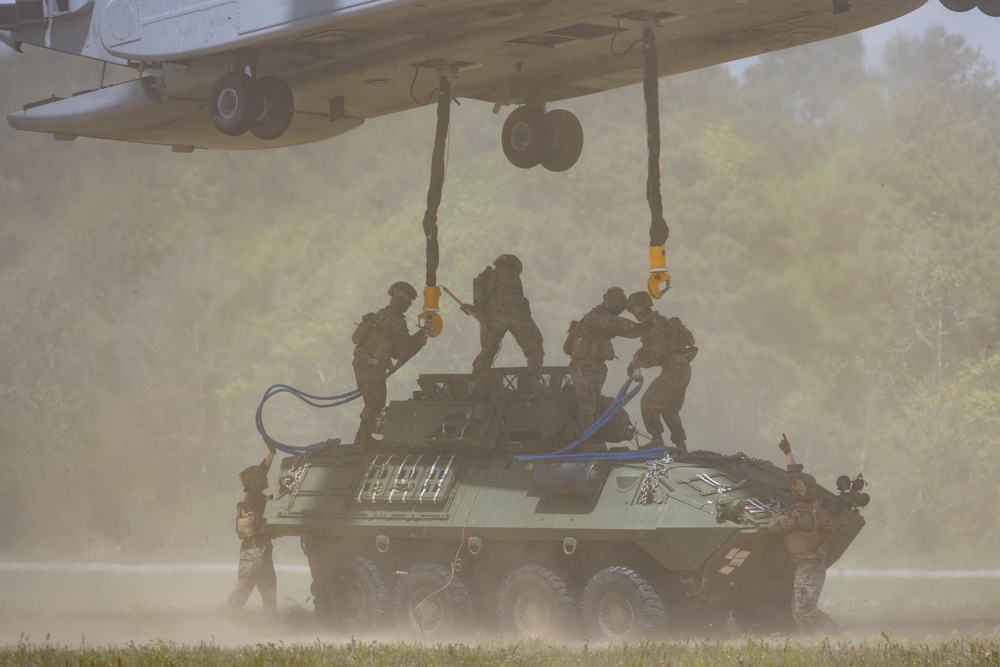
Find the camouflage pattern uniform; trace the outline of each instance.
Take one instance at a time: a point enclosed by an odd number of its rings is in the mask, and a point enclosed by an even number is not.
[[[608,372],[606,361],[616,358],[611,340],[617,336],[632,338],[639,337],[641,329],[637,323],[620,316],[625,304],[625,294],[618,288],[610,288],[605,297],[605,302],[595,307],[571,328],[567,344],[571,358],[569,369],[578,405],[578,423],[582,434],[597,418],[602,388]],[[614,289],[620,296],[621,309],[608,298]]]
[[[356,345],[352,363],[358,387],[364,403],[360,416],[359,440],[374,440],[370,437],[376,426],[376,417],[386,406],[387,394],[386,381],[388,373],[392,366],[392,359],[407,359],[421,349],[428,339],[421,329],[411,335],[408,330],[404,314],[413,301],[394,295],[389,305],[374,315],[376,319],[372,334],[364,341]]]
[[[272,540],[262,534],[262,525],[261,521],[267,500],[263,492],[267,485],[267,475],[270,464],[270,456],[259,465],[249,468],[241,474],[246,492],[243,502],[243,511],[254,513],[253,530],[252,536],[243,540],[240,549],[238,572],[238,583],[227,599],[225,610],[226,616],[234,616],[245,604],[256,586],[262,597],[264,615],[268,622],[273,624],[277,618],[277,591],[276,576],[272,556]]]
[[[647,326],[641,335],[641,347],[635,354],[630,368],[649,368],[660,365],[661,373],[647,388],[640,401],[641,414],[645,428],[655,441],[662,441],[663,426],[661,419],[670,431],[671,443],[686,450],[686,434],[679,414],[684,402],[686,389],[691,377],[690,361],[695,340],[692,333],[685,327],[679,318],[667,318],[649,308],[635,313],[641,323]]]
[[[786,548],[791,555],[794,563],[792,612],[798,631],[804,635],[831,631],[835,626],[831,618],[817,608],[826,575],[826,547],[827,537],[832,530],[829,514],[820,507],[814,497],[808,498],[796,498],[796,502],[790,507],[773,517],[768,526],[769,533],[785,537]],[[789,465],[789,472],[794,476],[801,472],[802,465]]]
[[[497,259],[493,267],[487,267],[475,280],[473,285],[474,305],[480,324],[481,351],[474,361],[472,372],[477,374],[487,372],[492,366],[504,336],[509,330],[525,356],[529,375],[537,378],[540,374],[544,358],[543,337],[531,314],[529,301],[524,297],[519,268],[521,262],[506,254]],[[503,261],[504,257],[510,257],[518,263]]]

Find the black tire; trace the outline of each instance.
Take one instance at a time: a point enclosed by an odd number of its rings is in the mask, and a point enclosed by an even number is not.
[[[577,117],[570,111],[563,109],[556,109],[546,114],[545,119],[551,139],[549,153],[541,159],[540,163],[545,169],[555,172],[563,172],[574,166],[581,154],[584,142],[584,135],[582,127]]]
[[[472,617],[473,607],[470,595],[464,584],[447,568],[436,563],[425,562],[413,566],[403,576],[395,589],[394,602],[400,631],[409,637],[426,641],[441,641],[448,638],[461,637]]]
[[[791,593],[784,595],[769,597],[762,596],[737,600],[733,605],[732,612],[733,620],[740,631],[749,634],[761,635],[784,634],[796,632],[796,625],[791,610]]]
[[[611,566],[602,570],[592,577],[584,590],[581,607],[583,620],[590,639],[609,642],[620,641],[652,640],[662,637],[666,631],[667,616],[660,596],[649,582],[634,570],[621,566]]]
[[[956,12],[965,12],[969,11],[977,6],[977,0],[941,0],[941,4],[948,10]]]
[[[271,76],[264,76],[256,81],[262,96],[262,103],[261,110],[256,120],[250,127],[251,134],[263,140],[271,140],[276,139],[283,135],[290,125],[294,115],[294,97],[291,89],[285,81],[277,77]]]
[[[218,79],[212,90],[209,100],[209,106],[212,122],[219,131],[229,136],[238,136],[247,132],[260,115],[262,104],[262,94],[256,82],[243,72],[229,72]]]
[[[537,565],[525,565],[512,572],[504,581],[499,591],[497,610],[501,632],[507,636],[517,638],[541,637],[560,639],[567,637],[576,624],[576,608],[565,581],[550,569]]]
[[[378,627],[389,605],[389,593],[376,564],[364,554],[352,554],[332,568],[325,580],[313,583],[311,590],[314,596],[317,618],[325,624],[337,629],[352,632],[370,631]]]
[[[508,117],[503,127],[501,141],[504,154],[513,165],[525,169],[537,166],[545,155],[551,150],[551,140],[548,125],[545,121],[546,114],[540,108],[529,106],[523,106],[514,110]]]
[[[1000,0],[979,0],[978,7],[981,12],[991,17],[1000,17]]]

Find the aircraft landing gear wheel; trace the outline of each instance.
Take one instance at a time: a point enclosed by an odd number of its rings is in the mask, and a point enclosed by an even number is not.
[[[1000,17],[1000,0],[979,0],[978,5],[981,12],[991,17]]]
[[[503,127],[501,141],[505,156],[516,167],[527,169],[538,165],[550,149],[551,141],[548,125],[545,121],[546,115],[540,108],[529,106],[523,106],[514,110],[507,119]]]
[[[408,636],[426,641],[438,641],[461,634],[467,623],[472,618],[473,608],[471,598],[467,588],[457,577],[452,578],[450,569],[435,563],[426,562],[412,566],[403,576],[396,588],[394,599],[399,621],[399,628]]]
[[[278,138],[287,130],[292,121],[294,113],[294,100],[292,90],[284,80],[274,76],[264,76],[257,80],[262,99],[262,105],[260,113],[250,128],[251,134],[263,140],[270,140]]]
[[[560,639],[567,635],[576,619],[575,607],[564,580],[550,569],[537,565],[525,565],[512,572],[503,582],[498,597],[498,612],[501,630],[504,635],[520,638],[541,637]]]
[[[373,630],[377,627],[389,603],[388,589],[379,572],[377,565],[365,555],[357,553],[349,556],[334,568],[323,582],[314,582],[312,589],[317,615],[320,621],[334,627],[355,633]]]
[[[540,162],[543,167],[550,171],[557,172],[566,171],[576,163],[582,152],[584,137],[583,129],[577,117],[570,111],[563,109],[557,109],[545,114],[545,121],[548,126],[551,138],[551,145],[549,154],[543,157]]]
[[[976,0],[941,0],[941,4],[947,9],[954,12],[966,12],[976,7],[977,3]]]
[[[593,576],[583,592],[581,608],[584,622],[590,637],[607,642],[657,639],[666,632],[666,613],[661,598],[649,582],[637,572],[622,566],[610,566]]]
[[[219,131],[229,136],[238,136],[247,132],[260,115],[262,103],[262,95],[256,82],[247,74],[240,72],[229,72],[221,77],[214,86],[209,99],[209,105],[212,122]]]

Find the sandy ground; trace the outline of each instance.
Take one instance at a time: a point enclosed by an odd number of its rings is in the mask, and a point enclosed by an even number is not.
[[[316,623],[309,602],[309,574],[300,566],[278,567],[280,619],[278,627],[267,627],[263,622],[259,598],[256,594],[236,622],[225,621],[218,612],[235,581],[235,564],[126,569],[118,572],[113,569],[4,569],[0,563],[0,645],[11,646],[23,642],[35,645],[93,646],[158,643],[235,645],[253,643],[291,643],[338,642],[351,639]],[[895,640],[940,643],[958,637],[1000,639],[1000,575],[957,579],[839,576],[829,578],[821,606],[837,620],[843,632],[836,640],[858,642],[879,639],[884,632]],[[741,637],[731,623],[710,639],[732,639]],[[369,638],[396,641],[390,633]],[[486,631],[477,638],[492,640]]]

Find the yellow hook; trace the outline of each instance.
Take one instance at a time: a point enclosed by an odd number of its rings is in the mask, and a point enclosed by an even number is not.
[[[647,283],[647,290],[652,298],[657,299],[670,289],[670,276],[667,271],[665,253],[665,246],[649,246],[650,272]]]

